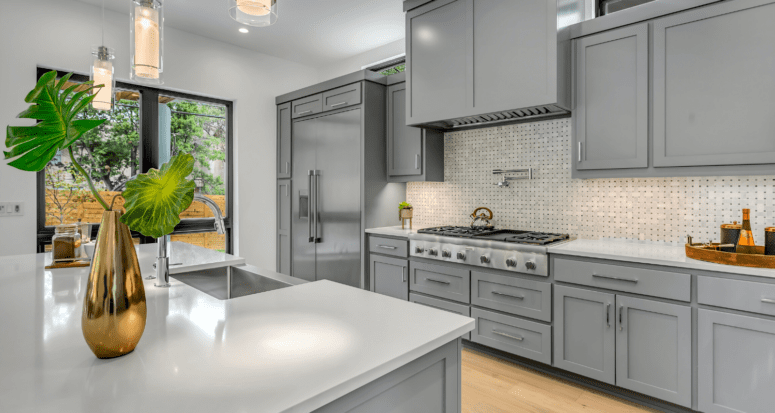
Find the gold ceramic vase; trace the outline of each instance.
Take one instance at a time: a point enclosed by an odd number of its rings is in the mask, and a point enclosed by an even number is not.
[[[86,341],[93,352],[99,358],[110,358],[122,356],[134,350],[140,340],[145,328],[147,309],[142,276],[129,228],[119,220],[122,214],[120,211],[105,211],[102,218],[93,257],[84,300],[82,319],[82,330]]]

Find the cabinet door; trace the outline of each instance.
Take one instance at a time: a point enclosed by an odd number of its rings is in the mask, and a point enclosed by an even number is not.
[[[408,95],[406,116],[408,124],[412,124],[464,116],[470,99],[470,71],[468,55],[470,38],[467,27],[471,24],[468,20],[470,15],[468,0],[438,0],[408,12],[406,16],[406,31],[407,87]]]
[[[387,127],[388,137],[387,141],[388,163],[388,176],[407,176],[422,175],[422,163],[423,131],[419,128],[406,126],[406,83],[399,83],[388,88],[388,100]]]
[[[370,271],[372,291],[381,294],[386,295],[404,300],[408,300],[409,294],[408,271],[408,261],[380,256],[371,254],[370,257]]]
[[[771,28],[775,17],[775,4],[770,0],[745,0],[719,3],[657,20],[653,23],[653,113],[654,167],[759,164],[775,163],[775,75],[775,54],[770,46],[775,44],[775,31]]]
[[[692,391],[691,380],[692,369],[691,360],[691,307],[621,296],[617,296],[616,312],[617,331],[616,354],[616,385],[628,389],[679,405],[690,408]]]
[[[598,169],[643,168],[648,167],[648,23],[646,23],[583,38],[576,42],[576,106],[574,112],[574,125],[576,144],[573,148],[577,170]]]
[[[291,244],[291,180],[287,179],[278,180],[277,187],[277,272],[291,276],[291,253],[292,249]]]
[[[614,312],[615,296],[611,294],[554,285],[554,366],[575,373],[614,385],[615,381],[615,327]]]
[[[506,1],[500,0],[469,0],[471,11],[473,52],[473,92],[472,101],[476,114],[542,105],[557,100],[557,1],[535,0]],[[464,53],[462,42],[456,52]],[[464,70],[462,66],[446,70]]]
[[[291,108],[291,102],[277,106],[277,133],[278,137],[277,146],[277,178],[291,178],[291,152],[292,148],[291,139],[291,129],[292,125]]]
[[[772,364],[775,359],[775,321],[700,309],[698,316],[698,409],[706,413],[750,413],[771,412],[775,403],[775,371]]]

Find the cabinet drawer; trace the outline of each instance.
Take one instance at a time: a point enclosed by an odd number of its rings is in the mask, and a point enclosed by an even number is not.
[[[775,316],[775,285],[769,284],[736,280],[698,276],[698,303],[738,310],[768,315]]]
[[[629,267],[611,264],[594,263],[561,258],[555,258],[553,267],[554,275],[556,281],[585,285],[614,290],[683,301],[690,301],[690,288],[691,278],[689,274],[662,271]]]
[[[551,321],[551,284],[547,283],[500,275],[478,272],[472,272],[471,293],[471,304],[549,322]]]
[[[323,111],[331,110],[359,104],[361,103],[361,83],[355,83],[350,85],[349,85],[325,92],[322,95]]]
[[[292,104],[292,118],[296,118],[304,116],[308,116],[314,114],[322,112],[323,108],[322,99],[322,94],[316,94],[318,95],[311,96],[293,101]]]
[[[538,361],[547,364],[551,364],[551,326],[541,324],[472,307],[471,315],[476,321],[475,329],[471,333],[472,341],[523,357]]]
[[[470,303],[470,271],[443,266],[414,262],[410,262],[410,290],[419,292],[464,303]]]
[[[404,240],[370,236],[369,239],[369,251],[371,252],[400,257],[408,257],[408,241]]]
[[[409,293],[409,301],[412,302],[450,312],[470,317],[470,312],[471,310],[469,306],[451,302],[414,293]],[[461,337],[471,341],[471,333],[469,332]]]

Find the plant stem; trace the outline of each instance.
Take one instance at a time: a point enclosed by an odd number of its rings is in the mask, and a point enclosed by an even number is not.
[[[87,173],[76,160],[71,145],[68,149],[70,155],[71,161],[78,171],[83,175],[87,182],[92,193],[96,199],[106,211],[111,211],[107,204],[102,198],[94,186],[92,182],[91,178]]]

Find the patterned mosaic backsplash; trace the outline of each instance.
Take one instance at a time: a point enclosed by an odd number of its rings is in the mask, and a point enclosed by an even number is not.
[[[764,245],[764,227],[775,226],[775,176],[597,179],[589,180],[571,179],[570,149],[571,118],[559,119],[465,131],[445,133],[445,183],[408,183],[406,200],[414,206],[414,228],[444,225],[469,225],[471,212],[477,207],[485,206],[494,211],[495,226],[550,232],[560,232],[587,239],[610,237],[672,242],[682,244],[690,233],[696,241],[719,240],[719,224],[742,221],[742,208],[750,208],[752,224],[757,245]],[[492,175],[492,169],[510,169],[534,167],[534,179],[511,181],[508,188],[497,188],[499,175]]]

